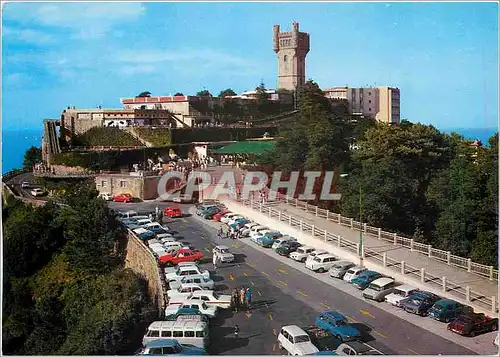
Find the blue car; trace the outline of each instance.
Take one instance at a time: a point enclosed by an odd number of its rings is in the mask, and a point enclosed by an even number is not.
[[[154,233],[151,231],[147,230],[147,231],[142,233],[136,234],[138,238],[140,238],[142,240],[147,240],[151,239],[155,237],[155,233]]]
[[[375,271],[369,270],[366,271],[362,272],[359,276],[352,280],[351,279],[351,284],[352,284],[357,288],[361,290],[363,290],[367,288],[370,283],[379,278],[383,275]]]
[[[230,225],[230,228],[237,229],[238,227],[250,222],[251,221],[245,218],[240,218],[236,220],[235,221],[234,223]]]
[[[204,349],[189,345],[180,344],[177,340],[173,339],[158,339],[150,342],[146,344],[139,354],[140,355],[154,355],[158,356],[179,355],[208,355]]]
[[[357,340],[361,338],[361,334],[358,330],[348,323],[347,318],[342,314],[336,311],[323,312],[319,317],[317,317],[315,322],[317,327],[329,332],[334,336],[338,338],[341,342]]]
[[[273,238],[267,236],[263,236],[256,239],[257,244],[263,247],[269,248],[270,246],[271,248],[275,241]]]
[[[156,234],[164,234],[169,233],[168,230],[165,229],[161,227],[154,226],[147,229],[155,233]]]

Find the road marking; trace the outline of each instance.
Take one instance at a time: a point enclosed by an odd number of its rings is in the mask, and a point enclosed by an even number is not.
[[[206,248],[204,249],[208,252],[210,252],[212,251],[208,248]]]
[[[297,290],[297,293],[303,296],[307,297],[308,295],[300,290]]]
[[[251,311],[246,311],[245,316],[246,314],[247,319],[248,319],[253,315],[249,312]]]
[[[186,223],[187,223],[187,220],[185,218],[181,218],[181,220]]]
[[[324,303],[320,303],[320,305],[321,305],[327,308],[327,309],[331,309],[332,308],[328,305]]]
[[[255,268],[255,265],[249,263],[245,263],[252,268]]]
[[[357,323],[358,321],[353,318],[349,316],[345,315],[347,319],[351,322]]]
[[[388,336],[376,330],[373,330],[373,332],[383,338],[386,338],[387,340]]]
[[[262,274],[268,277],[270,277],[270,275],[268,273],[264,272],[262,272]]]
[[[252,281],[249,282],[253,285],[251,286],[255,286],[255,283]]]
[[[412,349],[408,348],[407,349],[407,350],[415,354],[415,355],[419,355],[421,354]]]
[[[235,277],[230,273],[229,275],[229,279],[233,281],[234,279],[235,281]]]
[[[262,296],[261,292],[259,291],[258,290],[258,295],[261,296]]]
[[[286,270],[282,269],[278,269],[278,272],[282,274],[288,274]]]
[[[268,316],[271,321],[273,320],[273,317],[271,313],[269,313]]]
[[[276,346],[276,344],[273,344],[273,352],[275,352]]]
[[[273,333],[276,337],[277,336],[277,332],[275,328],[273,328]]]
[[[280,280],[279,282],[278,280],[279,283],[285,286],[289,285],[287,283]]]
[[[237,244],[232,244],[232,247],[234,248],[238,248],[241,247]]]
[[[247,272],[245,272],[243,273],[245,277],[249,277],[248,276]]]
[[[365,310],[361,309],[360,312],[364,315],[371,316],[369,317],[374,318],[376,317],[369,312]]]
[[[204,240],[208,239],[207,238],[203,236],[199,237]]]

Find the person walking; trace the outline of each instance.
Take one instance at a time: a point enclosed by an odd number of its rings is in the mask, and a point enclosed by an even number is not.
[[[233,310],[236,312],[238,312],[239,308],[239,304],[240,300],[239,296],[238,289],[234,289],[232,294]]]
[[[245,297],[247,310],[249,310],[251,306],[252,294],[252,293],[250,289],[251,288],[247,288],[245,293]]]
[[[159,208],[157,205],[155,208],[155,213],[158,218],[159,215]]]
[[[240,293],[240,306],[243,307],[245,306],[245,295],[246,291],[245,287],[242,287],[239,293]]]
[[[236,324],[234,327],[234,334],[236,339],[238,338],[239,334],[239,326]]]
[[[217,267],[218,258],[217,254],[214,253],[213,256],[213,261],[214,271],[216,271]]]

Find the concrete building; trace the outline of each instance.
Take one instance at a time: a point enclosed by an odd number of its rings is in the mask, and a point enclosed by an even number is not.
[[[142,200],[149,200],[158,198],[158,186],[161,176],[141,176],[141,173],[137,172],[128,172],[126,173],[106,173],[97,175],[95,178],[96,187],[99,193],[107,193],[113,196],[123,193],[130,193],[134,198],[138,198]]]
[[[347,100],[349,104],[349,113],[355,115],[373,118],[380,122],[392,124],[400,124],[400,89],[385,86],[358,88],[351,88],[347,87],[337,87],[329,88],[324,90],[325,96],[330,99],[338,99]]]
[[[310,38],[308,33],[299,32],[299,24],[296,22],[292,22],[292,32],[280,32],[280,25],[274,25],[273,34],[273,47],[278,59],[278,82],[277,89],[295,90],[305,83],[306,56],[310,49]]]
[[[180,123],[168,110],[160,109],[104,109],[100,108],[92,109],[78,109],[69,107],[61,113],[61,126],[65,131],[67,137],[76,134],[82,134],[94,127],[112,126],[116,127],[139,126],[144,126],[148,125],[159,126],[177,127]]]

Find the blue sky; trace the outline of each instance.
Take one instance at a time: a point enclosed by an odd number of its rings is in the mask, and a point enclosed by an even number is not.
[[[177,92],[193,95],[204,87],[216,95],[224,88],[232,88],[237,92],[255,88],[262,79],[268,88],[275,88],[277,64],[272,47],[272,26],[279,23],[288,32],[292,21],[299,21],[301,30],[311,34],[311,49],[307,58],[306,76],[315,80],[323,88],[338,86],[390,85],[401,89],[401,115],[412,121],[435,125],[439,128],[498,127],[498,5],[494,3],[20,3],[4,4],[2,31],[3,129],[40,128],[42,118],[57,118],[66,106],[87,107],[120,107],[119,98],[134,96],[147,89],[154,95],[168,95]]]

